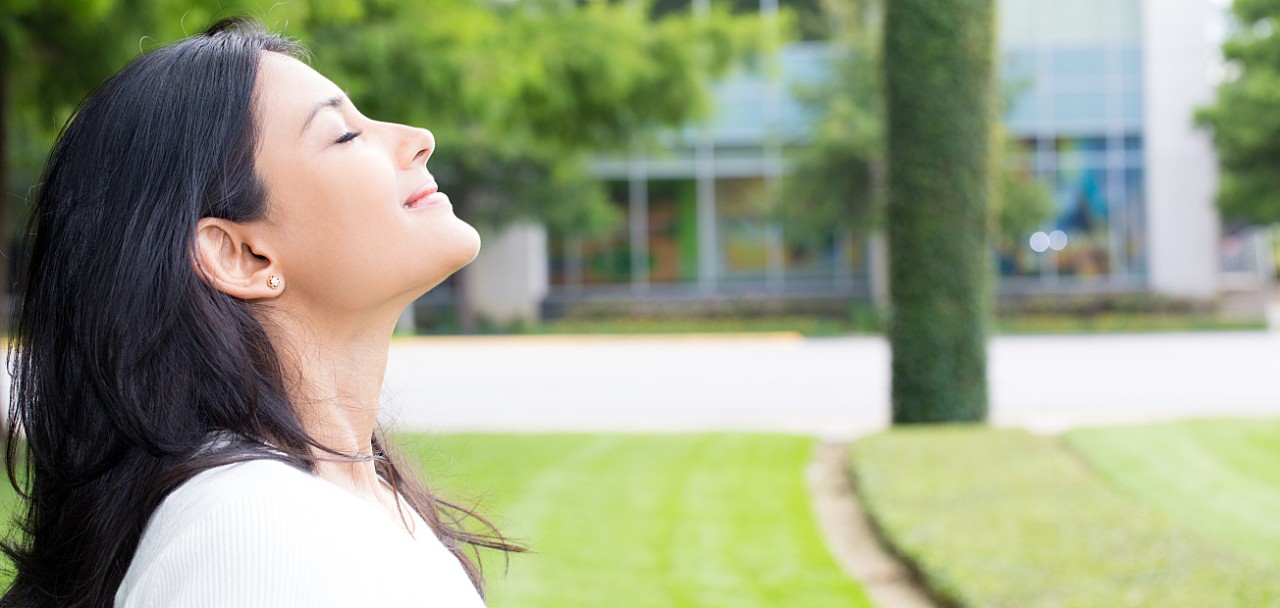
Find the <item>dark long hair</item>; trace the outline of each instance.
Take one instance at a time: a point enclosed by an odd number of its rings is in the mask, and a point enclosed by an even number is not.
[[[172,490],[201,471],[238,461],[272,457],[314,471],[316,450],[352,460],[319,444],[303,429],[285,391],[279,358],[249,302],[234,299],[203,282],[193,264],[197,220],[210,216],[245,223],[266,215],[266,192],[255,171],[254,85],[262,52],[300,56],[299,46],[242,18],[218,22],[207,31],[142,55],[85,98],[52,150],[36,200],[27,239],[28,263],[20,275],[10,366],[13,377],[6,457],[10,481],[26,499],[20,535],[3,546],[17,572],[0,606],[94,607],[111,605],[150,516]],[[397,489],[464,565],[477,589],[484,594],[479,562],[463,546],[515,550],[484,517],[432,494],[400,464],[383,438],[375,435],[373,455],[379,474]],[[201,450],[218,434],[241,438],[219,450]],[[486,532],[469,532],[462,523],[474,516]]]

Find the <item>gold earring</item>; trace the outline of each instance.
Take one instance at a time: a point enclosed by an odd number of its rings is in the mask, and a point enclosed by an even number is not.
[[[272,274],[267,279],[267,283],[268,287],[274,290],[279,289],[282,284],[282,279],[278,275]]]

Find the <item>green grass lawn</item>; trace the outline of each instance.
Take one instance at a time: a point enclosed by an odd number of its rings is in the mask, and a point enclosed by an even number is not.
[[[1146,446],[1158,450],[1138,458],[1143,446],[1124,446],[1127,437],[1101,432],[1074,433],[1070,438],[1114,472],[1102,475],[1060,438],[978,427],[934,427],[894,430],[854,443],[850,461],[862,499],[896,549],[918,566],[929,585],[958,606],[1027,608],[1057,606],[1243,607],[1280,606],[1280,563],[1230,540],[1237,533],[1212,535],[1182,521],[1225,510],[1213,506],[1250,483],[1220,483],[1213,467],[1188,468],[1183,473],[1213,487],[1195,486],[1182,490],[1166,485],[1159,475],[1196,459],[1158,451],[1160,441],[1178,442],[1154,432]],[[1264,469],[1267,452],[1241,449],[1224,458],[1254,471]],[[1199,503],[1178,515],[1164,506],[1178,501]],[[1250,515],[1238,518],[1237,531],[1253,525]],[[1277,477],[1272,470],[1265,481],[1274,493]],[[1164,492],[1178,493],[1157,499],[1142,499]],[[1260,534],[1275,528],[1272,522],[1257,529]],[[1137,466],[1169,457],[1173,462]],[[1230,498],[1231,503],[1252,496],[1248,493]],[[1252,508],[1234,507],[1236,513],[1247,514]]]
[[[400,447],[426,464],[427,476],[449,490],[482,499],[504,532],[528,545],[536,554],[514,555],[504,576],[502,560],[487,560],[491,607],[526,607],[607,606],[611,608],[758,607],[852,608],[870,606],[859,586],[845,577],[823,545],[808,498],[803,474],[815,441],[809,438],[775,435],[712,434],[708,435],[460,435],[403,437]]]
[[[1223,420],[1182,422],[1156,425],[1076,430],[1065,434],[1067,444],[1084,456],[1090,465],[1121,490],[1226,544],[1269,558],[1280,568],[1280,420]]]

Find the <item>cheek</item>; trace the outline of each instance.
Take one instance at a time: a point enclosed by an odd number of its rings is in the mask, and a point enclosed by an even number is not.
[[[322,203],[323,210],[339,220],[348,220],[356,223],[346,228],[356,228],[365,220],[399,211],[396,172],[386,162],[364,155],[349,155],[338,162],[318,163],[307,174],[307,190]]]
[[[285,208],[288,221],[307,227],[323,242],[333,245],[340,244],[333,241],[343,234],[357,234],[361,232],[387,228],[386,221],[401,211],[396,204],[397,194],[395,171],[388,164],[367,154],[332,154],[319,161],[303,162],[287,173],[283,189],[277,198]]]
[[[299,162],[275,171],[264,171],[271,202],[270,217],[281,233],[280,254],[296,275],[304,265],[354,262],[363,255],[376,256],[378,247],[385,243],[378,235],[394,229],[395,214],[401,212],[396,206],[395,174],[357,155],[349,155],[344,162]]]
[[[341,164],[290,167],[269,185],[274,197],[273,218],[280,235],[278,254],[291,285],[310,299],[339,300],[330,303],[345,308],[361,308],[404,293],[419,295],[474,259],[479,247],[479,237],[473,228],[453,215],[450,209],[411,212],[400,208],[395,170],[386,162],[375,162],[352,155]]]

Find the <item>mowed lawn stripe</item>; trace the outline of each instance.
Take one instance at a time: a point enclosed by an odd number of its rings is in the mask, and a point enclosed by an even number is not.
[[[659,608],[801,606],[814,608],[870,606],[861,588],[843,574],[822,543],[807,492],[804,473],[814,446],[813,438],[778,435],[725,434],[627,435],[418,435],[401,437],[402,448],[426,464],[427,475],[450,494],[490,496],[487,508],[505,532],[528,544],[536,554],[513,556],[506,576],[501,559],[485,561],[493,582],[490,606],[531,608],[588,605],[627,608]]]
[[[1120,606],[1162,608],[1247,608],[1280,606],[1280,570],[1268,560],[1218,542],[1112,485],[1057,437],[1036,436],[1022,431],[960,426],[901,428],[859,440],[853,445],[850,464],[857,478],[859,495],[894,547],[919,567],[928,585],[957,607],[1012,608]]]
[[[1092,467],[1125,492],[1230,545],[1267,557],[1280,566],[1280,420],[1218,420],[1214,421],[1192,421],[1155,425],[1075,430],[1066,434],[1066,442],[1086,459]]]

